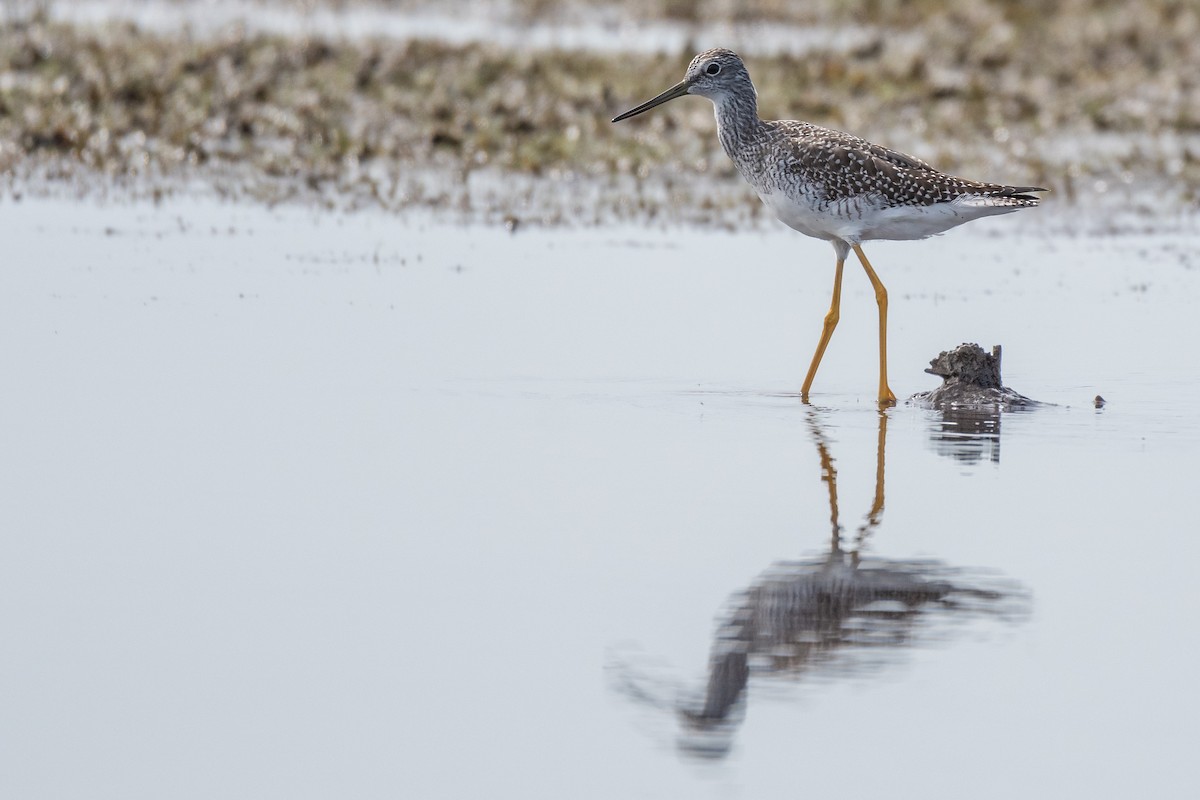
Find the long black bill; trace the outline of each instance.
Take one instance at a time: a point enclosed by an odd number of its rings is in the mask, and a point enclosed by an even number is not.
[[[677,84],[656,97],[614,118],[612,122],[617,122],[635,116],[673,99],[686,95],[688,93],[689,83],[685,80]]]

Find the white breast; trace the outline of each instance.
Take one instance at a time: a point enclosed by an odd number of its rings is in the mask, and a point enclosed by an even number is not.
[[[797,198],[777,190],[769,191],[760,190],[759,195],[765,205],[772,210],[778,219],[786,225],[806,235],[825,240],[841,238],[836,231],[837,227],[842,220],[826,207],[822,208],[804,196]]]

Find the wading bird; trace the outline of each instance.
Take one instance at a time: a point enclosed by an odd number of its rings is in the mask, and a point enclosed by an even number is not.
[[[942,173],[917,158],[877,145],[856,136],[800,121],[765,121],[758,117],[756,91],[741,57],[728,49],[718,48],[702,52],[693,59],[683,80],[658,96],[614,118],[615,123],[687,94],[707,97],[714,104],[720,143],[742,176],[783,223],[804,234],[832,242],[837,258],[832,301],[800,395],[806,400],[828,342],[838,322],[843,266],[850,249],[855,252],[874,288],[879,311],[880,371],[878,400],[881,406],[895,405],[896,397],[888,386],[886,346],[887,292],[861,248],[864,241],[921,239],[981,217],[1007,213],[1038,205],[1040,188],[976,182]]]

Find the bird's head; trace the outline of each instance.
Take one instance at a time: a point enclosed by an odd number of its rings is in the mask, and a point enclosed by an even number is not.
[[[737,54],[725,48],[715,48],[699,53],[691,62],[682,81],[654,98],[614,118],[613,123],[642,113],[675,98],[690,94],[706,97],[718,104],[725,98],[747,93],[754,96],[754,89],[744,64]]]

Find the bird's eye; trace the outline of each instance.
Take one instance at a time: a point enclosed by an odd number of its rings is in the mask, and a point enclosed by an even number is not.
[[[712,63],[707,66],[705,71],[708,75],[713,76],[717,75],[721,71],[721,66],[717,63]]]

